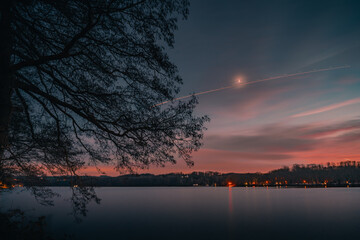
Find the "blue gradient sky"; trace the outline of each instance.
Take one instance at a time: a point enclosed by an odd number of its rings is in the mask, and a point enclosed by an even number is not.
[[[264,172],[284,165],[335,162],[347,160],[360,160],[360,26],[359,1],[225,1],[205,0],[207,1],[192,1],[188,21],[179,21],[179,29],[175,34],[175,48],[169,51],[170,58],[179,68],[184,84],[180,96],[230,85],[236,76],[241,75],[250,81],[284,74],[350,64],[351,68],[280,79],[247,86],[240,89],[231,89],[199,96],[198,114],[207,114],[212,119],[205,134],[204,147],[192,156],[196,166],[189,169],[181,161],[176,165],[160,168],[152,167],[144,172],[154,173],[202,171],[239,172]]]

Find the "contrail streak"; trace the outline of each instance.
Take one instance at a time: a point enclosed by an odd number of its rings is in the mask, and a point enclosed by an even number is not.
[[[172,100],[165,101],[157,104],[152,107],[154,107],[162,105],[168,103],[172,101],[176,101],[194,96],[215,92],[231,88],[239,87],[240,86],[253,84],[277,79],[303,75],[320,72],[335,70],[337,69],[350,68],[350,66],[346,65],[344,66],[333,67],[307,71],[308,72],[303,72],[288,74],[273,77],[257,80],[250,82],[239,84],[227,86],[220,88],[215,89],[196,93],[176,98]]]

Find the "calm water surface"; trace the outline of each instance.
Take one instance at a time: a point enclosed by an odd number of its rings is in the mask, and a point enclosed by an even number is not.
[[[247,239],[360,239],[360,188],[297,189],[293,188],[282,189],[270,188],[251,188],[177,187],[145,187],[97,188],[96,192],[102,200],[100,205],[92,203],[88,206],[89,210],[87,215],[80,223],[76,223],[71,213],[71,204],[68,200],[71,196],[71,190],[66,187],[51,188],[63,197],[55,199],[55,207],[40,206],[28,192],[18,190],[0,195],[1,210],[8,208],[20,208],[30,215],[39,216],[43,215],[47,217],[47,230],[56,235],[60,235],[64,233],[73,234],[75,239]]]

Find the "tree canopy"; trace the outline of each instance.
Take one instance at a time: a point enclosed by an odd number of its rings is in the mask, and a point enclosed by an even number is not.
[[[1,2],[1,46],[0,135],[1,155],[0,170],[2,179],[14,174],[24,174],[38,176],[45,173],[58,174],[76,174],[77,170],[87,164],[112,163],[118,170],[149,166],[151,164],[163,166],[166,162],[175,163],[178,156],[183,159],[190,167],[193,163],[190,153],[199,149],[203,135],[204,123],[209,119],[205,116],[195,117],[193,111],[197,102],[195,98],[185,102],[179,102],[163,106],[154,106],[158,103],[174,98],[179,91],[182,80],[175,65],[171,62],[165,51],[166,47],[173,47],[178,17],[187,18],[189,4],[187,0],[106,0],[102,1],[88,0],[28,0],[22,1],[6,0]]]

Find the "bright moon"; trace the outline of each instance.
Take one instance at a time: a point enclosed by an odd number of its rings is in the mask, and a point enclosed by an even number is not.
[[[235,87],[243,87],[247,84],[246,83],[245,77],[241,76],[236,76],[235,79],[234,83]]]

